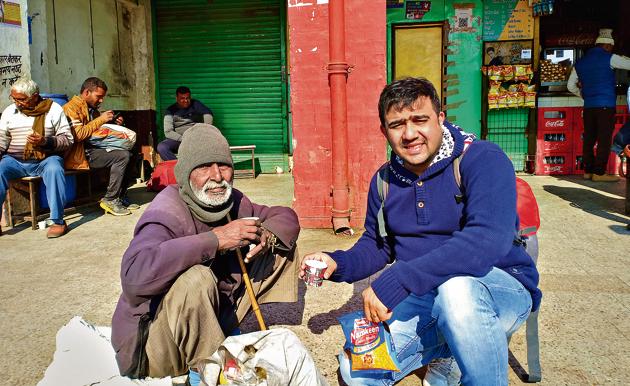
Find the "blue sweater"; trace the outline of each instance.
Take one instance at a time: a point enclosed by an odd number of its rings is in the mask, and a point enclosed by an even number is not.
[[[582,85],[582,94],[585,108],[597,108],[608,107],[613,108],[616,106],[615,75],[614,70],[611,66],[611,59],[612,55],[601,47],[597,46],[588,51],[585,56],[576,62],[575,67],[578,77]]]
[[[534,262],[522,246],[512,243],[519,223],[516,213],[516,184],[513,166],[503,151],[492,142],[476,141],[470,145],[460,163],[461,189],[456,184],[452,166],[452,160],[463,152],[465,138],[457,127],[445,122],[455,142],[451,155],[433,164],[419,177],[404,168],[393,155],[390,165],[390,183],[384,213],[389,235],[394,236],[390,244],[378,236],[377,214],[381,203],[376,184],[376,173],[372,178],[368,195],[368,205],[364,233],[354,246],[346,251],[335,251],[330,254],[339,266],[330,279],[334,281],[354,282],[365,278],[386,267],[390,259],[394,260],[371,285],[377,297],[391,310],[410,294],[423,295],[455,276],[485,276],[494,266],[502,269],[517,279],[531,292],[534,311],[538,308],[542,294],[537,287],[539,278]],[[459,203],[454,199],[464,191],[465,201]]]

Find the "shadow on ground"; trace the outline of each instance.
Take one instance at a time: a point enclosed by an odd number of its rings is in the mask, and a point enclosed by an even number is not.
[[[608,194],[599,193],[598,191],[586,188],[576,188],[563,186],[545,185],[544,190],[561,198],[566,201],[570,202],[571,206],[582,210],[590,214],[606,219],[624,224],[626,224],[627,220],[624,213],[624,207],[625,199],[613,197],[614,193]]]

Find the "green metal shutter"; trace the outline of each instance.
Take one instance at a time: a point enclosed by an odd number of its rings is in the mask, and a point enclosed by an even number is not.
[[[157,108],[160,118],[168,106],[175,102],[175,89],[182,84],[191,88],[193,98],[198,99],[213,110],[215,123],[233,146],[256,144],[257,171],[274,172],[274,166],[280,166],[287,170],[289,146],[288,142],[285,61],[285,9],[283,0],[155,0],[153,9],[155,17]],[[247,155],[234,154],[236,162],[241,161],[245,167]],[[160,139],[164,136],[161,130]]]

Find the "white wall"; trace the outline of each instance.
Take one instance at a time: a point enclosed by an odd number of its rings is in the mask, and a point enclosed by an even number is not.
[[[96,76],[104,80],[108,86],[108,95],[102,108],[109,109],[140,110],[154,108],[153,65],[151,34],[150,0],[129,1],[125,0],[54,0],[30,0],[31,12],[40,14],[33,19],[33,43],[31,47],[32,78],[40,84],[43,92],[66,94],[70,97],[78,93],[82,82],[88,77]]]
[[[44,0],[32,1],[28,0],[28,6],[29,16],[32,16],[31,30],[32,42],[30,46],[30,53],[31,75],[32,79],[36,81],[40,87],[40,92],[45,93],[51,93],[48,74],[48,43],[46,19],[46,5]]]
[[[13,12],[17,8],[10,7],[5,4],[4,9],[0,14],[0,112],[12,102],[9,99],[10,91],[10,87],[17,78],[21,76],[30,74],[30,57],[28,43],[27,0],[12,0],[11,2],[19,5],[19,17],[21,25],[8,24],[2,17],[3,12],[6,18],[12,19]]]

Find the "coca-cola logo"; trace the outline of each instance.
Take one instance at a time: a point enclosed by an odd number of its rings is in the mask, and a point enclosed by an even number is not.
[[[564,127],[565,125],[565,121],[563,120],[556,120],[554,121],[546,121],[545,123],[545,127],[550,128]]]

